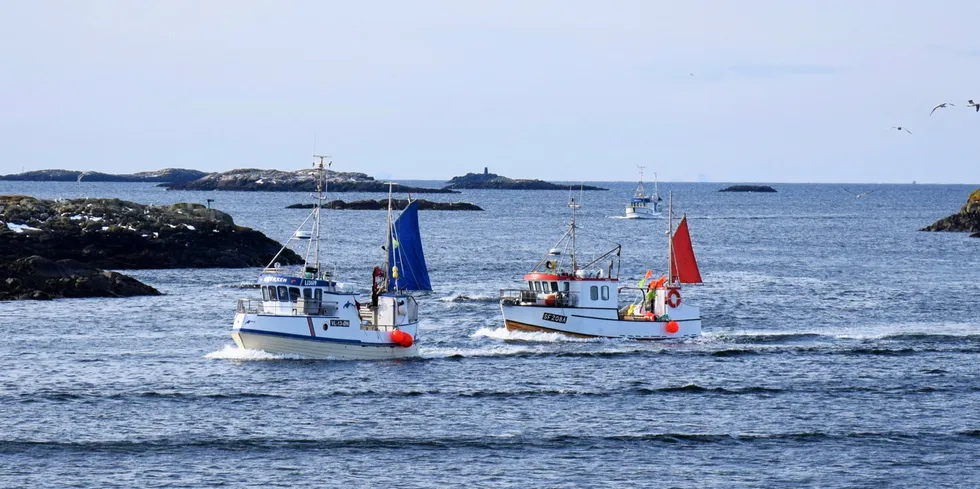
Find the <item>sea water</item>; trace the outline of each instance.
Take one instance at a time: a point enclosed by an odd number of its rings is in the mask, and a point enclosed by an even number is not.
[[[422,212],[420,221],[434,292],[421,299],[421,359],[404,361],[318,361],[235,348],[230,336],[236,298],[253,296],[257,269],[161,270],[124,271],[166,293],[159,297],[0,302],[0,487],[640,487],[976,487],[980,480],[980,240],[955,233],[924,233],[917,230],[959,209],[972,187],[949,185],[776,185],[776,194],[719,193],[720,184],[660,184],[663,195],[673,190],[675,213],[687,216],[705,285],[684,288],[683,299],[702,308],[704,336],[680,343],[573,339],[551,334],[508,333],[504,328],[496,299],[499,289],[521,286],[521,278],[559,238],[569,223],[568,191],[473,191],[424,199],[478,203],[485,212]],[[145,203],[206,202],[278,240],[288,237],[309,211],[283,209],[288,204],[310,201],[308,193],[170,192],[148,184],[0,182],[0,191],[48,198],[113,197]],[[666,268],[666,220],[620,220],[634,184],[612,183],[608,192],[585,192],[578,216],[580,257],[592,257],[622,243],[622,280],[632,286],[651,268],[658,277]],[[326,211],[325,259],[339,280],[368,291],[372,267],[383,260],[384,211]],[[334,194],[329,198],[384,198],[378,194]],[[876,189],[860,199],[849,193]]]

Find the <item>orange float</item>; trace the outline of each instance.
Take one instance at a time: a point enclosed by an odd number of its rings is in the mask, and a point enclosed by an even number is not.
[[[550,294],[546,296],[544,301],[546,306],[554,306],[557,302],[557,295],[555,294]]]
[[[679,323],[676,321],[671,321],[667,322],[665,326],[666,331],[670,334],[674,334],[678,332],[679,330]]]
[[[408,348],[412,346],[413,342],[413,337],[409,334],[403,331],[399,330],[395,330],[391,332],[390,338],[392,342],[393,342],[404,348]]]

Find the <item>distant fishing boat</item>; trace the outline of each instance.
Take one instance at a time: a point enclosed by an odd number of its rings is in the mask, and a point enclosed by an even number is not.
[[[326,184],[323,156],[320,160],[316,168],[317,186],[314,209],[288,241],[307,241],[306,259],[301,273],[285,270],[275,263],[278,254],[259,276],[258,283],[262,295],[261,299],[242,299],[238,301],[232,334],[234,340],[240,348],[255,349],[277,354],[294,354],[310,358],[367,359],[418,357],[418,303],[411,293],[417,291],[431,291],[431,286],[423,253],[418,220],[418,205],[414,200],[393,220],[390,187],[384,263],[372,271],[372,294],[369,301],[361,303],[353,289],[337,284],[331,272],[323,269],[320,259],[321,227],[321,212]]]
[[[632,219],[646,219],[663,218],[659,209],[659,204],[662,200],[659,195],[656,174],[654,172],[654,193],[647,196],[643,181],[643,166],[638,166],[640,177],[639,183],[631,200],[627,205],[625,211],[625,218]]]
[[[650,340],[696,337],[701,335],[700,309],[682,300],[681,285],[701,283],[701,278],[693,250],[686,217],[682,218],[675,231],[672,221],[672,206],[668,206],[668,263],[666,275],[654,281],[652,270],[647,271],[645,278],[635,287],[619,286],[620,244],[583,265],[579,261],[575,247],[576,220],[575,212],[579,204],[569,203],[572,213],[570,228],[536,265],[524,276],[525,288],[500,290],[500,305],[506,328],[511,331],[547,332],[579,337],[627,338]]]

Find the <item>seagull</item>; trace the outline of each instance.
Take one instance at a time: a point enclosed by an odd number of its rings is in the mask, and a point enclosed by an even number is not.
[[[930,117],[937,109],[942,108],[946,108],[948,104],[948,106],[955,106],[954,104],[950,103],[941,103],[934,107],[930,113]]]
[[[901,126],[892,126],[892,129],[897,129],[895,130],[901,131],[903,130],[909,133],[909,134],[913,134],[908,129]]]
[[[969,101],[968,99],[968,103],[967,107],[974,107],[976,112],[980,112],[980,104],[975,103],[971,98]]]
[[[878,189],[873,189],[866,192],[860,192],[862,193],[854,192],[846,188],[843,188],[843,190],[856,196],[856,198],[861,198],[866,195],[870,194],[877,190]]]

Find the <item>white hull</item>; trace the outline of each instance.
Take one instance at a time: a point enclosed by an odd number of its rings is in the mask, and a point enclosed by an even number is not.
[[[625,219],[661,219],[664,217],[658,212],[656,212],[650,208],[640,207],[626,207]]]
[[[399,325],[397,329],[411,335],[414,340],[412,346],[406,348],[398,345],[391,340],[392,328],[362,329],[356,324],[346,327],[329,327],[330,317],[284,316],[238,313],[235,318],[232,336],[238,346],[242,348],[262,350],[274,354],[296,355],[314,359],[349,359],[374,360],[415,357],[419,356],[417,341],[418,322]]]
[[[501,308],[507,329],[511,331],[545,332],[558,333],[578,337],[611,338],[629,338],[643,340],[661,340],[697,337],[701,335],[701,318],[697,307],[682,305],[669,311],[671,319],[677,323],[678,330],[675,334],[667,331],[667,321],[629,320],[620,319],[618,312],[614,309],[514,305],[502,304]]]

